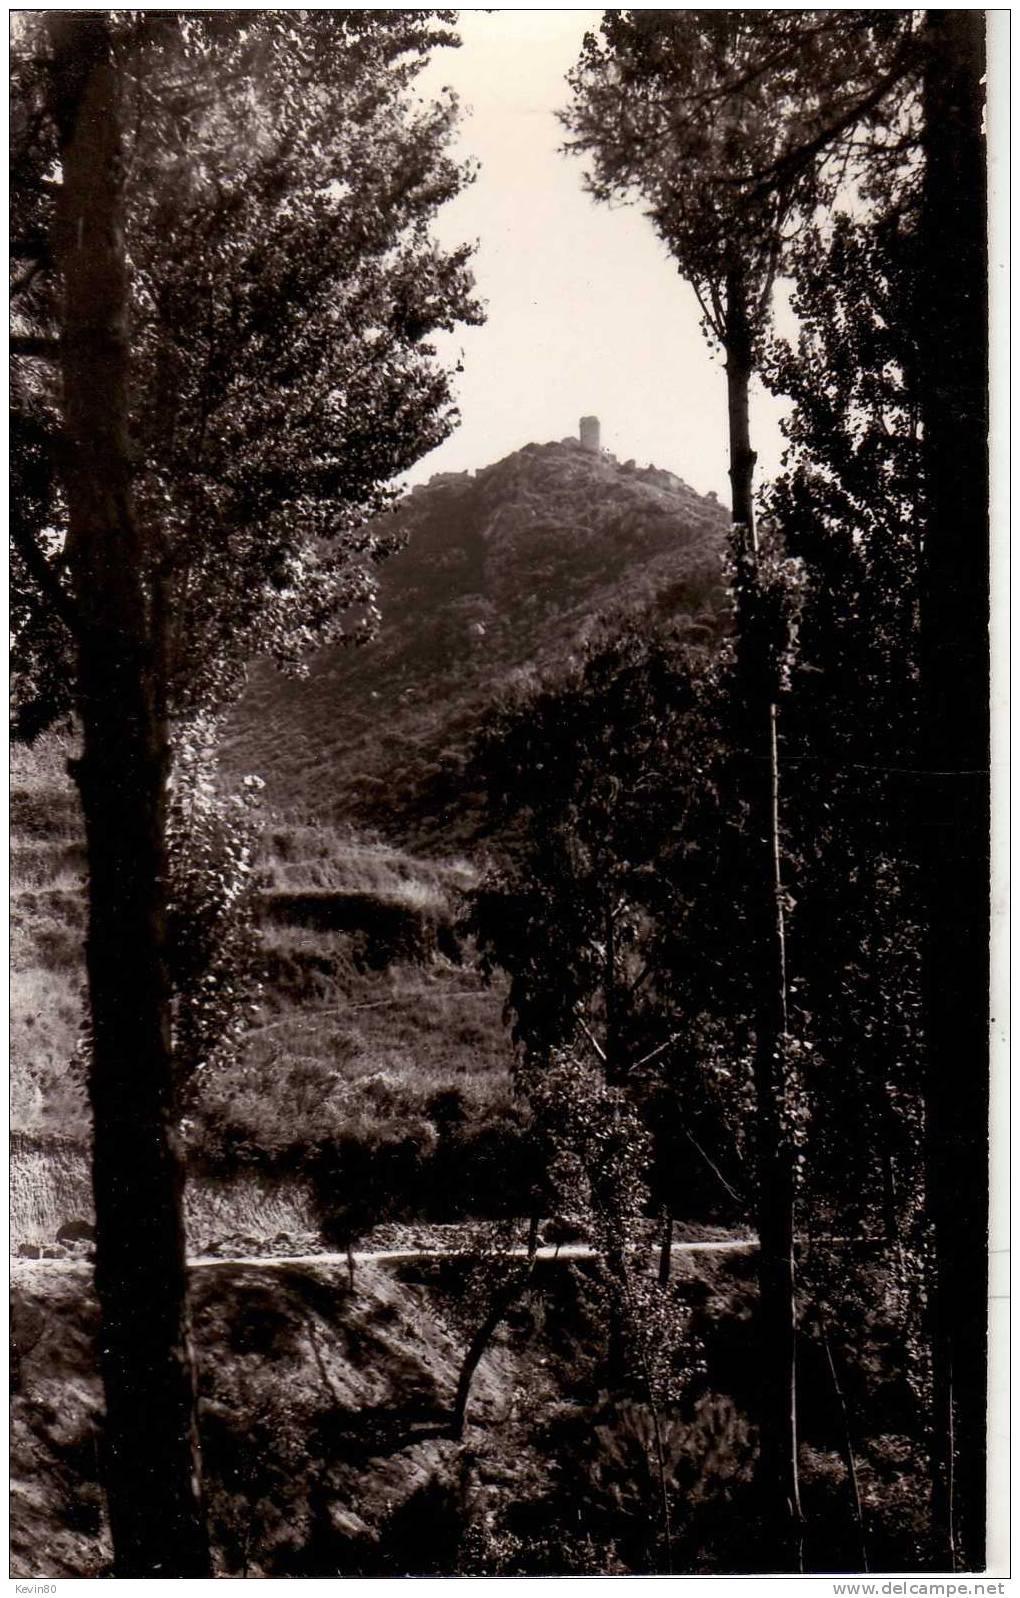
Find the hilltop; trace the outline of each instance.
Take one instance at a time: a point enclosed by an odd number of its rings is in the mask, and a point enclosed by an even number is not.
[[[721,557],[728,517],[716,500],[700,496],[672,472],[627,462],[571,440],[530,445],[475,473],[440,474],[413,490],[385,520],[387,534],[397,533],[404,546],[381,568],[379,600],[382,621],[376,638],[364,647],[322,650],[310,660],[307,679],[293,681],[260,664],[230,725],[225,760],[234,771],[256,771],[268,781],[270,802],[278,811],[373,826],[404,843],[454,849],[471,840],[456,800],[456,773],[475,730],[506,690],[561,668],[605,622],[646,615],[688,618],[692,628],[712,620],[724,602]]]

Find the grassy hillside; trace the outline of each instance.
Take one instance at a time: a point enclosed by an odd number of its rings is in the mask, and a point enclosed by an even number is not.
[[[250,1023],[235,1062],[203,1076],[188,1100],[186,1128],[192,1178],[189,1211],[193,1244],[204,1248],[219,1235],[306,1235],[322,1227],[321,1206],[309,1188],[308,1160],[343,1141],[348,1149],[406,1148],[412,1168],[393,1202],[400,1215],[413,1203],[453,1219],[481,1203],[498,1178],[491,1169],[492,1147],[520,1135],[520,1119],[511,1101],[511,1048],[502,1016],[503,989],[482,983],[455,929],[461,894],[476,878],[465,860],[425,861],[351,830],[269,820],[261,862],[259,942]],[[15,1247],[53,1248],[60,1225],[89,1215],[87,1151],[89,1122],[81,1072],[73,1062],[83,1019],[84,859],[76,797],[66,771],[67,747],[57,739],[14,753],[12,780],[12,1132],[12,1240]]]
[[[380,571],[381,624],[377,637],[362,648],[323,651],[310,660],[307,680],[290,681],[259,667],[232,721],[226,759],[234,771],[256,771],[268,780],[270,798],[280,810],[358,821],[407,843],[445,853],[468,837],[455,778],[476,727],[506,688],[563,665],[605,619],[653,613],[705,624],[725,605],[720,560],[728,518],[714,501],[702,498],[672,474],[586,451],[569,441],[528,447],[475,474],[442,474],[414,491],[388,519],[407,544]]]

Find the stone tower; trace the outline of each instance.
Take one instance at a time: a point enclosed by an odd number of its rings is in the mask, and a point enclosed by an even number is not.
[[[594,452],[598,452],[600,448],[600,424],[597,416],[581,416],[579,424],[579,434],[581,446],[585,449]]]

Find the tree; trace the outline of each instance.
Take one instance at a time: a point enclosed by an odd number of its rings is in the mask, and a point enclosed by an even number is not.
[[[806,250],[799,294],[803,345],[774,359],[785,384],[804,383],[797,462],[769,497],[802,561],[806,587],[801,639],[787,694],[785,838],[796,976],[790,988],[789,1133],[799,1171],[799,1303],[809,1294],[816,1308],[798,1329],[800,1347],[836,1306],[883,1327],[881,1381],[905,1408],[903,1431],[917,1445],[910,1462],[922,1478],[932,1390],[921,1321],[927,1241],[921,1187],[920,914],[909,773],[916,693],[916,597],[902,581],[916,557],[909,509],[915,476],[910,394],[890,359],[883,312],[915,253],[910,224],[877,239],[860,223],[843,228],[831,261]],[[510,973],[509,1004],[522,1054],[519,1079],[549,1147],[565,1155],[559,1203],[570,1219],[580,1215],[609,1263],[613,1233],[596,1224],[587,1190],[614,1102],[640,1131],[647,1153],[639,1172],[657,1206],[667,1197],[701,1220],[725,1196],[725,1219],[744,1218],[742,1187],[756,1157],[752,1093],[756,924],[747,909],[755,859],[730,640],[723,632],[711,653],[637,626],[506,709],[475,754],[475,787],[488,787],[491,868],[474,901],[474,926],[485,957]],[[611,884],[615,981],[606,1005],[605,884]],[[606,1010],[617,1053],[608,1083]],[[854,1460],[844,1415],[840,1445],[844,1460]],[[876,1353],[866,1339],[856,1380]],[[857,362],[875,339],[876,365]],[[829,426],[834,394],[843,430]],[[824,1358],[840,1361],[839,1333]]]
[[[386,531],[363,525],[392,500],[391,478],[446,436],[456,421],[447,372],[435,362],[430,334],[480,315],[471,297],[466,250],[440,251],[427,234],[430,218],[470,175],[445,153],[457,111],[452,97],[416,106],[409,91],[427,49],[453,37],[427,19],[326,12],[312,27],[300,17],[232,14],[228,18],[136,19],[113,37],[131,131],[124,196],[132,289],[132,428],[139,510],[159,531],[159,563],[173,620],[168,639],[168,700],[174,719],[230,702],[257,653],[295,668],[310,646],[371,630],[375,564],[387,551]],[[26,178],[25,206],[49,222],[50,190]],[[60,527],[60,502],[47,506],[51,526]]]
[[[863,1005],[856,991],[856,1069],[840,1082],[831,1111],[846,1129],[847,1117],[891,1122],[879,1184],[888,1227],[923,1221],[916,1202],[923,1079],[926,1216],[932,1227],[934,1267],[927,1291],[933,1389],[933,1508],[940,1566],[981,1566],[984,1542],[985,1320],[961,1307],[983,1303],[986,1293],[988,832],[987,317],[981,77],[984,41],[979,17],[935,13],[920,38],[923,82],[900,112],[898,141],[866,152],[859,178],[865,206],[808,232],[792,253],[800,343],[771,362],[770,382],[794,398],[792,470],[769,495],[769,508],[808,567],[810,592],[801,644],[810,669],[797,694],[815,704],[811,767],[824,785],[824,807],[811,805],[822,840],[840,810],[854,814],[860,866],[846,875],[838,916],[829,901],[806,929],[818,948],[830,943],[821,925],[844,927],[858,951],[829,949],[832,970],[862,972],[880,955],[882,966]],[[828,1024],[847,1008],[837,985],[816,986],[812,1010]],[[856,1081],[857,1109],[846,1096]]]
[[[756,344],[768,322],[773,284],[802,219],[830,197],[847,171],[846,134],[873,124],[876,138],[888,124],[887,98],[917,65],[911,17],[870,12],[607,12],[599,36],[587,34],[579,64],[568,78],[574,99],[563,118],[573,137],[568,147],[590,157],[589,189],[598,200],[640,200],[697,297],[707,328],[725,352],[729,404],[730,462],[734,521],[752,530],[754,452],[749,438],[748,393]]]
[[[192,1109],[200,1081],[235,1053],[259,993],[256,958],[258,882],[256,862],[261,839],[261,779],[251,773],[226,793],[216,764],[216,720],[210,717],[191,722],[179,732],[173,747],[167,823],[169,865],[168,930],[169,969],[172,991],[172,1032],[179,1105],[186,1111]]]
[[[792,299],[799,329],[795,344],[774,343],[762,364],[768,384],[794,400],[785,470],[763,498],[806,576],[798,652],[784,720],[786,838],[795,911],[791,924],[792,1002],[812,1047],[802,1075],[805,1117],[802,1213],[836,1238],[884,1237],[882,1298],[889,1318],[888,1369],[904,1372],[914,1399],[920,1460],[930,1412],[931,1384],[923,1320],[929,1241],[924,1211],[921,980],[922,903],[915,840],[915,764],[918,690],[917,566],[919,549],[920,388],[916,338],[917,180],[910,157],[901,156],[869,174],[867,211],[836,215],[806,230],[791,253]],[[821,1303],[853,1307],[854,1249],[812,1251],[799,1273],[843,1418],[847,1487],[866,1569],[868,1534],[833,1346]]]
[[[188,1338],[180,1178],[173,1128],[173,1070],[164,938],[166,913],[165,797],[167,742],[164,687],[159,674],[159,640],[152,623],[157,596],[146,592],[147,549],[131,491],[129,424],[129,297],[124,235],[122,110],[108,17],[65,14],[50,24],[61,176],[51,249],[61,282],[60,345],[63,386],[63,484],[68,516],[65,552],[71,590],[84,754],[76,769],[85,823],[89,877],[89,916],[86,949],[93,1043],[89,1087],[94,1122],[93,1179],[96,1214],[95,1282],[103,1319],[101,1362],[106,1399],[105,1482],[118,1576],[207,1575],[209,1564],[201,1502]]]
[[[707,325],[724,349],[727,379],[732,516],[748,549],[737,548],[745,643],[751,642],[746,612],[754,597],[757,552],[752,490],[755,456],[750,442],[748,398],[754,341],[766,319],[792,195],[780,186],[768,187],[752,205],[732,183],[734,165],[761,171],[773,157],[776,124],[765,117],[747,57],[759,40],[737,13],[671,15],[663,19],[639,13],[605,19],[601,44],[588,36],[580,65],[571,81],[575,97],[570,121],[577,147],[595,156],[594,192],[603,199],[635,189],[652,205],[652,218],[697,296]],[[757,1193],[760,1247],[763,1380],[761,1479],[767,1496],[777,1499],[777,1523],[800,1523],[795,1412],[792,1153],[782,1135],[783,1059],[787,1029],[785,922],[778,823],[778,773],[774,702],[749,670],[745,677],[751,757],[767,778],[757,806],[763,840],[761,886],[756,895],[762,936],[755,1072],[759,1124]],[[671,137],[649,157],[649,135],[665,121]],[[746,86],[735,93],[719,91],[733,72]],[[779,1532],[780,1563],[798,1558]]]
[[[451,1434],[458,1440],[463,1437],[474,1376],[496,1332],[506,1317],[528,1288],[533,1276],[539,1241],[537,1213],[530,1220],[524,1262],[516,1253],[513,1224],[499,1223],[476,1229],[470,1256],[471,1268],[453,1309],[454,1317],[468,1330],[468,1341],[458,1375],[450,1421]]]
[[[603,639],[569,673],[505,708],[488,726],[472,761],[471,780],[487,792],[495,859],[473,902],[471,922],[485,960],[508,971],[515,1038],[526,1055],[569,1046],[600,1061],[610,1087],[623,1086],[662,1128],[656,1097],[667,1096],[687,1127],[726,1147],[722,1163],[733,1163],[731,1116],[708,1094],[698,1066],[711,1047],[704,1030],[710,1018],[746,1012],[747,989],[738,959],[726,960],[723,951],[743,946],[741,889],[747,860],[741,798],[733,795],[726,647],[720,618],[713,657],[703,644],[689,645],[682,628]],[[733,884],[732,896],[712,895],[712,881]],[[696,1143],[686,1142],[686,1158],[705,1163]]]
[[[579,65],[569,79],[575,98],[565,119],[574,136],[573,147],[592,156],[595,197],[640,197],[700,303],[707,330],[721,342],[726,364],[733,521],[736,529],[737,633],[750,769],[760,774],[754,826],[760,840],[759,882],[754,895],[759,932],[755,1073],[758,1125],[758,1212],[764,1393],[759,1476],[780,1568],[801,1561],[796,1418],[794,1215],[797,1156],[790,1113],[787,939],[780,810],[777,704],[791,641],[797,577],[779,549],[763,545],[755,526],[748,395],[756,345],[767,326],[772,289],[797,226],[846,178],[851,135],[876,126],[879,143],[891,130],[888,97],[915,71],[918,57],[908,15],[885,20],[872,13],[607,13],[600,40],[587,35]]]
[[[599,1256],[608,1336],[607,1378],[614,1405],[638,1404],[648,1413],[649,1461],[658,1504],[660,1569],[672,1570],[672,1500],[663,1415],[691,1362],[684,1317],[665,1270],[653,1268],[648,1210],[653,1193],[666,1207],[703,1198],[706,1181],[741,1212],[738,1183],[744,1104],[733,1056],[746,1052],[752,996],[747,970],[745,805],[733,782],[728,651],[721,620],[713,652],[688,640],[682,629],[632,630],[594,645],[585,659],[494,719],[474,757],[473,778],[488,791],[494,863],[473,901],[472,924],[485,959],[510,973],[508,1004],[520,1053],[516,1076],[547,1154],[546,1175],[557,1211],[583,1224]]]
[[[811,1036],[825,1059],[842,1058],[842,1068],[814,1098],[809,1138],[836,1232],[867,1225],[906,1247],[920,1217],[919,1129],[921,1100],[920,939],[922,918],[913,813],[918,685],[917,585],[920,494],[920,387],[914,314],[918,254],[916,180],[899,167],[872,181],[868,215],[841,214],[804,233],[791,260],[797,344],[774,343],[762,366],[769,386],[793,399],[785,471],[765,493],[764,507],[803,566],[806,586],[796,663],[784,726],[789,855],[802,862],[790,881],[797,907],[791,931],[799,1007],[811,1015]]]
[[[67,523],[61,496],[57,446],[60,430],[59,395],[53,375],[57,305],[49,242],[53,204],[50,174],[57,160],[56,134],[52,113],[52,84],[45,63],[48,53],[43,19],[21,16],[12,31],[11,182],[11,301],[12,351],[32,350],[11,363],[11,472],[10,523],[12,732],[29,740],[58,717],[70,713],[73,680],[68,643],[71,612],[58,527]]]
[[[15,257],[24,264],[17,358],[15,574],[25,582],[16,613],[31,732],[66,702],[70,674],[84,752],[75,766],[85,820],[89,877],[88,963],[97,1255],[107,1422],[104,1472],[118,1576],[207,1574],[188,1344],[171,984],[167,964],[167,788],[172,762],[171,716],[190,717],[228,701],[256,648],[291,661],[317,637],[335,635],[344,608],[371,605],[370,567],[380,542],[356,531],[360,518],[386,500],[385,481],[452,426],[446,375],[434,367],[428,332],[473,315],[464,252],[442,255],[428,241],[427,220],[463,177],[443,153],[454,107],[414,112],[408,87],[430,44],[449,41],[428,17],[326,14],[310,29],[307,17],[66,14],[24,24],[17,75]],[[59,402],[48,369],[58,356],[62,386]]]
[[[609,1377],[618,1398],[632,1396],[646,1408],[651,1422],[657,1488],[661,1557],[665,1574],[673,1574],[672,1522],[662,1422],[663,1407],[678,1396],[690,1357],[687,1311],[653,1272],[645,1214],[648,1200],[647,1175],[651,1166],[650,1140],[627,1090],[606,1080],[608,1062],[597,1049],[585,1059],[571,1049],[557,1049],[525,1059],[519,1076],[552,1154],[550,1178],[563,1206],[575,1208],[584,1216],[604,1271],[602,1286],[609,1325]]]
[[[426,18],[325,12],[314,20],[255,13],[223,31],[187,24],[134,88],[142,122],[132,192],[138,299],[139,427],[147,462],[146,494],[164,524],[174,617],[169,666],[175,708],[230,701],[248,660],[258,653],[294,666],[310,648],[372,627],[375,564],[390,546],[372,515],[392,502],[391,478],[448,436],[456,419],[447,372],[434,360],[433,332],[477,319],[465,249],[442,251],[429,238],[428,223],[469,176],[446,152],[457,114],[452,96],[417,106],[409,91],[427,50],[452,38]],[[209,79],[209,105],[196,91]],[[167,512],[166,484],[178,484]]]
[[[934,1311],[935,1509],[948,1567],[983,1568],[985,1535],[988,1152],[989,874],[988,386],[986,156],[983,128],[984,16],[979,12],[934,11],[927,14],[920,245],[919,355],[923,384],[924,533],[920,579],[922,773],[925,789],[927,909],[925,991],[927,1044],[928,1200],[934,1220],[937,1258]]]

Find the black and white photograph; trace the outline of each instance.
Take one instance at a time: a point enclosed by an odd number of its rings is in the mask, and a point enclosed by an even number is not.
[[[16,1591],[55,1593],[82,1580],[678,1579],[739,1592],[777,1576],[821,1594],[1006,1593],[1009,1534],[1002,1461],[1007,1432],[1002,783],[1004,505],[1000,485],[1004,144],[1010,13],[977,9],[429,9],[225,6],[85,10],[54,4],[9,11],[10,431],[10,1573]]]

